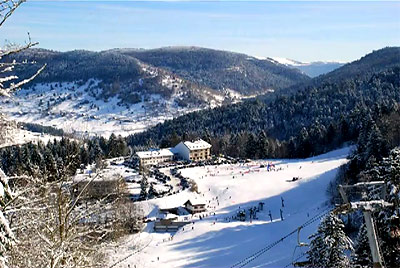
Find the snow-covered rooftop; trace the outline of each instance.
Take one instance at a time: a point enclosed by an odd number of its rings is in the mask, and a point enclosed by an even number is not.
[[[198,198],[194,199],[190,199],[185,202],[185,204],[188,202],[190,202],[191,205],[204,205],[207,203],[203,200],[201,199],[197,199]]]
[[[147,158],[157,157],[164,156],[172,156],[174,155],[170,148],[167,148],[163,149],[153,150],[137,152],[138,157],[142,159]]]
[[[193,142],[187,141],[184,142],[184,143],[188,148],[189,150],[206,149],[211,148],[211,145],[203,140],[201,139],[198,140]]]
[[[177,219],[177,215],[169,213],[165,214],[160,214],[160,215],[159,217],[163,219]]]

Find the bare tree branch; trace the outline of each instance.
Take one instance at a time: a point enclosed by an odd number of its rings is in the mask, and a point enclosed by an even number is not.
[[[5,22],[15,11],[22,3],[26,2],[26,0],[17,0],[19,1],[11,0],[4,0],[0,1],[0,28]]]

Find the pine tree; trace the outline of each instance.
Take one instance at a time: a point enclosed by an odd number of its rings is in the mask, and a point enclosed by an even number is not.
[[[266,133],[263,131],[261,131],[258,136],[258,143],[257,154],[259,158],[263,158],[270,157],[269,152],[269,142]]]
[[[372,156],[374,156],[376,159],[381,160],[383,156],[385,156],[388,154],[389,150],[388,151],[389,146],[388,145],[376,124],[373,124],[372,127],[371,131],[369,133],[368,141],[366,147],[366,155],[368,158]]]
[[[54,157],[49,149],[48,150],[47,146],[44,152],[44,161],[46,164],[45,169],[45,173],[48,181],[54,181],[58,176],[57,166]]]
[[[144,175],[141,181],[140,188],[141,186],[141,191],[139,197],[140,200],[146,200],[148,197],[148,191],[147,193],[148,183],[146,175],[145,177]]]
[[[128,155],[130,151],[124,138],[120,135],[117,138],[117,156],[124,156]]]
[[[303,127],[299,134],[298,142],[297,153],[299,157],[308,157],[312,151],[312,146],[309,133],[308,133],[307,129]]]
[[[361,172],[359,176],[360,179],[366,181],[385,181],[387,191],[385,201],[393,204],[393,206],[384,208],[374,213],[374,217],[376,221],[377,233],[379,240],[380,249],[386,266],[391,267],[400,267],[400,228],[399,209],[400,199],[399,195],[400,191],[400,148],[395,148],[389,153],[389,157],[383,159],[372,164],[366,165],[368,169]],[[381,189],[374,187],[369,187],[367,199],[370,200],[378,200],[382,198]]]
[[[248,137],[248,138],[245,149],[246,153],[246,157],[249,158],[254,158],[256,155],[257,148],[257,144],[255,135],[251,133]]]
[[[104,155],[99,143],[98,139],[94,139],[96,140],[93,140],[92,145],[90,149],[89,157],[91,162],[97,162],[102,160]]]
[[[150,199],[155,197],[157,194],[156,190],[154,189],[154,185],[152,184],[150,184],[150,187],[148,193],[148,198],[150,198]]]
[[[345,251],[352,249],[352,245],[351,241],[344,232],[344,225],[341,219],[332,213],[325,217],[318,228],[317,233],[310,236],[311,241],[308,253],[308,260],[310,263],[309,267],[345,267],[349,266],[349,261]]]
[[[365,224],[362,224],[359,231],[358,235],[356,239],[354,250],[351,261],[352,266],[361,268],[364,267],[372,267],[372,261],[370,248],[367,233],[367,229]]]
[[[81,164],[85,165],[85,167],[88,163],[89,165],[89,154],[86,148],[84,147],[86,146],[81,146],[80,149],[80,158]]]
[[[118,149],[117,138],[115,134],[113,132],[110,136],[110,137],[107,144],[107,149],[106,153],[108,157],[112,158],[113,157],[119,156]]]

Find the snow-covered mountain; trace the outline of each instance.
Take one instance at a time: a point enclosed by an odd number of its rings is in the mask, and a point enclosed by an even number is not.
[[[182,98],[185,93],[177,89],[169,96],[155,93],[141,95],[139,100],[135,103],[125,103],[119,95],[104,99],[99,97],[103,91],[99,85],[102,81],[95,79],[90,79],[83,84],[79,81],[52,83],[38,83],[15,93],[14,98],[0,98],[1,105],[0,110],[16,121],[34,123],[62,129],[67,132],[85,136],[90,135],[99,135],[108,136],[113,132],[124,136],[144,130],[156,124],[191,111],[219,105],[225,98],[221,95],[212,95],[208,101],[197,105],[188,105],[182,104]],[[178,88],[179,80],[165,75],[161,81],[165,86]]]
[[[21,78],[31,76],[42,64],[47,64],[46,68],[33,82],[26,86],[11,99],[0,99],[3,104],[0,109],[14,120],[24,122],[30,122],[60,128],[66,131],[81,134],[95,134],[107,136],[113,132],[126,135],[142,131],[153,125],[189,112],[237,102],[243,99],[275,91],[297,83],[308,81],[308,77],[297,70],[275,63],[255,59],[243,54],[200,48],[180,47],[165,49],[146,50],[130,49],[115,49],[99,52],[78,50],[66,52],[61,52],[42,49],[30,49],[4,60],[28,61],[34,64],[18,66],[14,71]]]
[[[276,57],[272,57],[270,58],[265,58],[268,60],[290,67],[297,69],[309,76],[313,78],[314,77],[330,72],[346,64],[342,62],[328,61],[306,62],[301,62],[294,60],[286,58]]]

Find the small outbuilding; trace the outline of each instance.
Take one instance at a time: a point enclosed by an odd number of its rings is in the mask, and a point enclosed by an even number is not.
[[[185,208],[191,213],[193,214],[198,213],[205,212],[206,210],[206,205],[204,202],[195,200],[189,200],[184,203]]]
[[[181,227],[189,223],[190,222],[178,221],[177,222],[177,217],[172,217],[174,218],[162,219],[160,220],[155,222],[154,225],[154,230],[157,231],[163,231],[167,232],[172,231],[176,231]]]

